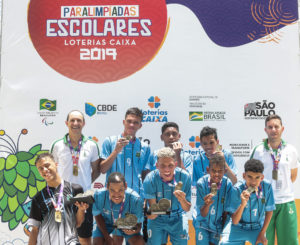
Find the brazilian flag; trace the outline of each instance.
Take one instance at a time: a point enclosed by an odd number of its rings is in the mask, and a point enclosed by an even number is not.
[[[40,99],[40,110],[56,111],[56,100],[50,101],[52,100],[44,99]]]

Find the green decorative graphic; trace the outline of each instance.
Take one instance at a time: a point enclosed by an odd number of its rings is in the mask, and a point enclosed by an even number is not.
[[[19,151],[19,144],[20,136],[28,133],[28,129],[23,129],[20,134],[16,145],[12,139],[6,134],[4,130],[0,130],[0,156],[7,155],[6,157],[0,157],[0,210],[1,222],[7,222],[10,230],[14,230],[18,226],[20,222],[23,224],[28,220],[31,204],[31,199],[35,196],[37,192],[43,189],[46,185],[46,183],[39,173],[35,165],[36,156],[47,151],[48,150],[42,150],[42,145],[38,144],[30,148],[28,152],[24,151]]]

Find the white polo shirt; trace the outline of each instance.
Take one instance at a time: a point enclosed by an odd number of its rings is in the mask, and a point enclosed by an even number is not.
[[[55,159],[58,164],[58,173],[63,179],[68,181],[72,183],[80,184],[83,188],[84,191],[91,189],[92,178],[91,173],[92,175],[92,170],[91,163],[99,159],[100,152],[97,143],[91,140],[86,137],[82,136],[83,139],[79,157],[78,168],[78,176],[73,176],[73,165],[72,156],[67,138],[69,134],[67,134],[61,139],[56,141],[52,144],[51,151]]]
[[[293,185],[291,179],[291,170],[299,167],[298,154],[296,149],[291,145],[283,141],[282,142],[281,158],[278,167],[278,180],[273,180],[272,176],[273,166],[273,160],[269,151],[267,140],[264,141],[253,149],[251,154],[251,158],[257,159],[261,161],[264,165],[264,178],[271,182],[274,195],[275,203],[278,204],[286,203],[294,200],[294,196]]]

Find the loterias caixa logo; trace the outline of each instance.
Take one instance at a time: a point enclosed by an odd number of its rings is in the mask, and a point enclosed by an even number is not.
[[[157,54],[163,42],[167,29],[167,13],[166,2],[162,0],[141,1],[137,0],[126,1],[122,0],[114,0],[113,3],[109,0],[50,0],[31,0],[28,9],[28,21],[29,33],[33,44],[39,55],[48,65],[61,74],[67,77],[81,82],[94,83],[100,83],[116,81],[129,76],[141,69]]]

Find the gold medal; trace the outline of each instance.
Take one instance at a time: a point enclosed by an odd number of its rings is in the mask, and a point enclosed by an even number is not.
[[[218,152],[222,151],[222,145],[219,145],[219,143],[216,147],[216,151]]]
[[[213,196],[217,195],[218,189],[218,185],[216,183],[212,183],[211,186],[211,193]]]
[[[251,186],[249,186],[247,190],[247,191],[250,195],[251,193],[256,191],[256,188]]]
[[[62,216],[61,211],[57,210],[55,212],[55,221],[59,223],[61,223],[62,219]]]
[[[278,180],[278,170],[272,170],[272,179],[274,180]]]
[[[78,176],[78,165],[73,165],[73,174],[74,176]]]
[[[181,190],[183,186],[183,182],[181,181],[179,181],[175,187],[174,191],[179,190]]]

